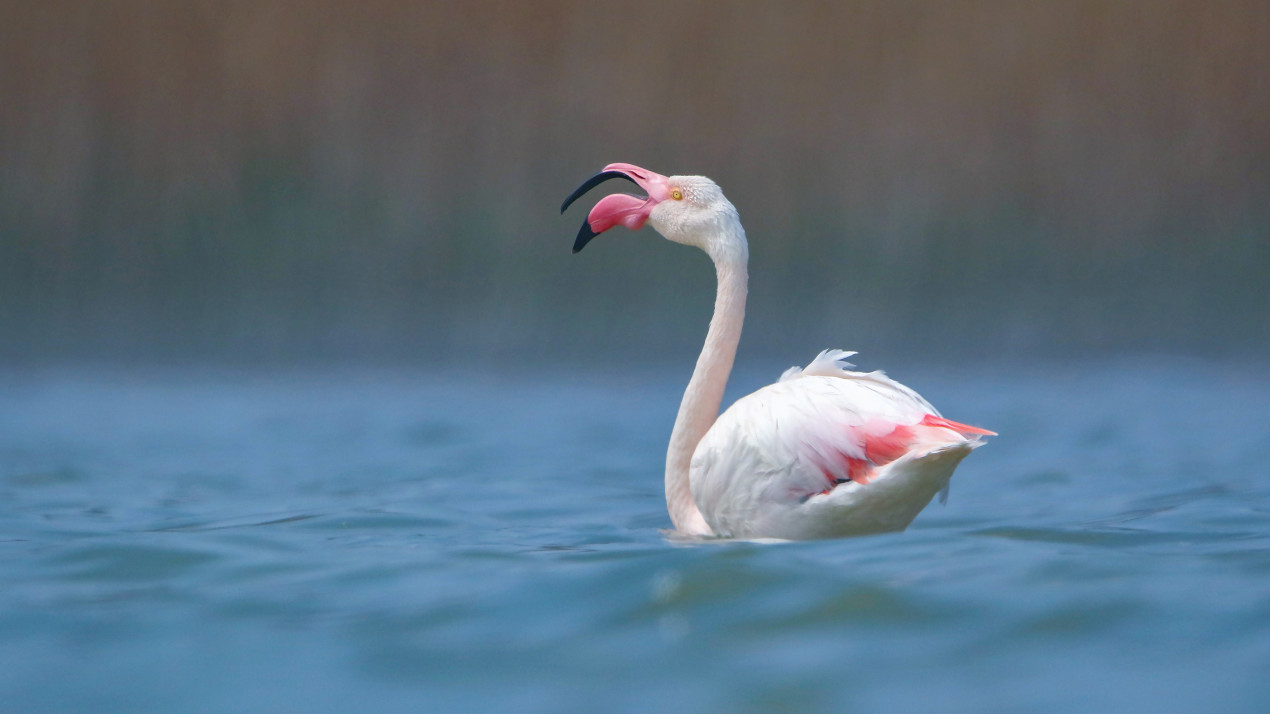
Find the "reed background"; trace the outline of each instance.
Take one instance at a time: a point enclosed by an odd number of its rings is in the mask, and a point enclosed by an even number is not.
[[[558,203],[580,182],[612,160],[715,178],[739,208],[751,240],[751,311],[742,350],[789,364],[830,345],[863,350],[868,367],[896,358],[1007,360],[1157,352],[1258,360],[1270,342],[1270,4],[1263,2],[890,2],[844,3],[674,2],[71,2],[14,0],[0,4],[0,363],[290,363],[318,361],[453,363],[682,359],[696,351],[710,310],[713,277],[705,258],[646,231],[608,233],[577,257],[568,252],[589,200],[560,218]]]

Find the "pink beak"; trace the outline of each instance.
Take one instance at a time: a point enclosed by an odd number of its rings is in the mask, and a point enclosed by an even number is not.
[[[636,231],[642,227],[657,204],[669,197],[671,188],[667,177],[631,164],[615,163],[605,167],[603,171],[585,182],[564,201],[561,208],[562,213],[577,199],[591,189],[609,179],[622,178],[633,181],[648,194],[644,197],[629,194],[615,194],[607,196],[594,206],[580,230],[574,244],[573,252],[577,253],[595,236],[619,224]]]

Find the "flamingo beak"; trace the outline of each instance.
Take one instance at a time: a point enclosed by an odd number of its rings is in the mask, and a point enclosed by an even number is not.
[[[669,197],[671,189],[667,177],[630,164],[616,163],[606,166],[603,170],[581,185],[561,205],[562,214],[572,203],[597,185],[614,178],[621,178],[632,181],[647,193],[646,197],[622,193],[607,196],[595,205],[580,229],[573,247],[573,252],[577,253],[597,235],[619,224],[636,231],[642,227],[657,204]]]

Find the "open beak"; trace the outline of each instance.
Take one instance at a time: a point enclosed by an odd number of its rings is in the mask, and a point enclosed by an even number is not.
[[[603,170],[581,185],[561,205],[562,214],[572,203],[597,185],[614,178],[622,178],[632,181],[646,192],[646,197],[622,193],[607,196],[595,205],[580,229],[573,247],[573,252],[577,253],[595,236],[619,224],[636,231],[642,227],[657,204],[669,197],[670,193],[669,181],[667,177],[630,164],[616,163],[606,166]]]

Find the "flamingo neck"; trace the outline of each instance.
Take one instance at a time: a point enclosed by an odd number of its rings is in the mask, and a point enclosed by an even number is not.
[[[717,290],[714,312],[703,347],[681,402],[668,447],[665,481],[668,510],[677,531],[695,535],[712,534],[691,494],[689,476],[691,460],[697,444],[716,421],[743,327],[748,278],[747,272],[748,250],[743,229],[737,223],[723,230],[720,240],[712,241],[706,250],[716,266]]]

